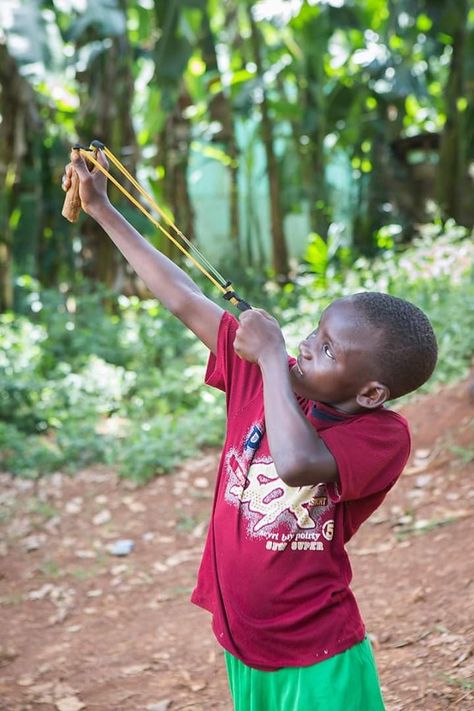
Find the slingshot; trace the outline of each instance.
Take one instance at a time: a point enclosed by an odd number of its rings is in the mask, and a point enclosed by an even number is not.
[[[156,203],[111,151],[100,141],[94,140],[88,149],[76,143],[73,148],[80,151],[84,158],[98,168],[151,222],[156,227],[223,293],[223,297],[235,306],[241,311],[250,310],[251,306],[237,295],[232,287],[232,283],[220,274],[197,248],[179,229],[170,218]],[[109,160],[130,182],[149,205],[176,234],[172,235],[164,225],[153,216],[145,206],[129,193],[126,189],[95,157],[96,149],[101,149]],[[71,185],[66,194],[62,211],[62,215],[71,222],[75,222],[79,216],[81,205],[79,194],[79,178],[74,170],[71,180]]]

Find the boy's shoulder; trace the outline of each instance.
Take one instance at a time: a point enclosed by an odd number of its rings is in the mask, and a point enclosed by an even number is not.
[[[351,507],[363,506],[360,513],[352,514],[359,522],[354,529],[353,533],[364,519],[380,504],[388,490],[393,486],[402,472],[408,460],[411,448],[411,439],[407,421],[402,415],[388,408],[382,407],[376,410],[371,410],[347,417],[337,422],[315,426],[319,435],[333,456],[337,464],[339,479],[331,496],[333,503],[351,502]],[[359,504],[361,500],[370,499],[370,503]]]
[[[369,410],[351,415],[340,412],[331,407],[315,401],[311,406],[310,411],[306,410],[307,416],[319,434],[326,443],[331,442],[344,450],[351,449],[351,445],[387,453],[395,448],[409,452],[411,445],[411,437],[408,422],[401,414],[387,407],[381,407],[375,410]]]
[[[348,419],[348,422],[354,422],[355,426],[358,422],[359,428],[364,429],[372,430],[376,429],[388,436],[389,431],[392,438],[396,438],[410,440],[410,435],[409,424],[405,417],[398,412],[385,405],[373,410],[368,410]]]
[[[400,430],[409,432],[409,425],[407,419],[397,411],[387,406],[383,406],[375,410],[369,410],[367,413],[367,417],[377,417],[379,423],[390,423],[394,426],[399,428]]]
[[[306,401],[302,398],[298,398],[299,403],[306,411],[311,413],[312,417],[330,422],[334,425],[338,425],[354,423],[365,423],[372,425],[376,422],[379,424],[392,422],[397,424],[404,428],[408,429],[408,422],[400,413],[384,405],[375,409],[367,409],[363,411],[355,413],[344,413],[327,404],[316,401]]]

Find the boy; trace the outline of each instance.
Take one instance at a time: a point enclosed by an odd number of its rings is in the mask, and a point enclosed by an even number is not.
[[[413,304],[380,293],[363,293],[337,300],[324,311],[317,329],[301,342],[296,360],[288,357],[278,322],[262,310],[245,311],[238,321],[206,297],[181,269],[157,251],[110,205],[106,195],[106,180],[96,167],[90,172],[79,152],[74,150],[62,184],[68,190],[73,168],[79,174],[82,208],[101,225],[157,298],[204,342],[211,352],[205,382],[226,392],[228,429],[218,473],[213,512],[192,602],[212,612],[214,634],[224,650],[235,711],[378,711],[384,708],[374,662],[357,604],[350,589],[351,568],[344,546],[364,520],[377,508],[402,471],[409,456],[410,439],[406,421],[383,404],[417,388],[431,376],[437,357],[436,339],[427,317]],[[106,166],[105,157],[99,152],[98,159]]]

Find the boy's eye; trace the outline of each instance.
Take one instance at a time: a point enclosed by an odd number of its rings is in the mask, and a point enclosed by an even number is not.
[[[323,348],[323,352],[324,352],[326,356],[333,360],[335,359],[334,355],[327,344],[324,344]]]

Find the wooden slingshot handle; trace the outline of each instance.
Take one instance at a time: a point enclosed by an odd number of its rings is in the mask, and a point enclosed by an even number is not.
[[[77,221],[81,208],[81,202],[79,194],[79,178],[76,171],[74,169],[71,176],[71,184],[66,193],[61,215],[71,222]]]

